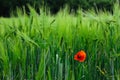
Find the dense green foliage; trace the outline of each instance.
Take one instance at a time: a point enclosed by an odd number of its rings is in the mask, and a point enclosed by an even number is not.
[[[92,7],[96,8],[96,7],[100,9],[104,9],[111,10],[114,2],[116,2],[116,0],[0,0],[0,15],[8,16],[10,12],[10,11],[15,10],[15,9],[17,6],[22,8],[22,7],[27,5],[25,4],[31,4],[31,7],[32,5],[35,9],[36,7],[36,10],[40,7],[46,6],[44,7],[50,8],[51,12],[54,13],[58,12],[59,9],[65,7],[63,6],[67,5],[71,8],[69,9],[75,10],[79,7],[80,7],[86,10],[92,8]],[[27,10],[28,12],[28,9]]]
[[[41,15],[38,15],[33,8],[30,8],[30,14],[28,17],[26,13],[22,14],[18,9],[18,17],[4,18],[0,18],[0,80],[119,80],[120,78],[120,42],[120,10],[118,5],[117,4],[114,8],[113,14],[111,14],[107,12],[98,12],[100,13],[96,15],[94,11],[86,12],[82,12],[80,9],[78,12],[79,14],[74,16],[74,14],[68,14],[68,13],[67,9],[61,11],[56,15],[52,16],[48,14],[47,15],[43,12],[41,12]],[[84,50],[87,54],[87,59],[82,63],[78,62],[74,60],[74,55],[80,50]]]

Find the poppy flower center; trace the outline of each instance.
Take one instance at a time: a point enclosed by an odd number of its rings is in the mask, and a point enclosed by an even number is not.
[[[77,58],[80,59],[81,57],[82,56],[78,55]]]

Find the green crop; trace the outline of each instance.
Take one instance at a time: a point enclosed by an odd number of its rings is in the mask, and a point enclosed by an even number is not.
[[[99,11],[99,13],[95,13],[93,10],[85,12],[81,11],[83,10],[78,10],[78,14],[77,15],[68,13],[67,9],[63,10],[62,10],[55,15],[52,15],[48,13],[42,12],[42,9],[39,16],[34,9],[30,7],[30,15],[28,15],[24,12],[23,14],[20,10],[16,11],[18,12],[18,16],[17,17],[13,16],[10,18],[0,18],[0,80],[119,80],[120,78],[120,59],[119,61],[120,55],[120,12],[119,5],[116,4],[113,10],[113,13]],[[74,60],[74,56],[79,50],[83,50],[86,52],[87,56],[85,61],[81,63]]]

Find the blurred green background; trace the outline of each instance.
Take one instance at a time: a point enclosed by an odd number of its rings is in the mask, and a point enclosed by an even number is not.
[[[76,10],[80,7],[81,8],[83,8],[83,10],[87,10],[93,8],[98,9],[107,10],[111,11],[113,6],[113,4],[118,0],[0,0],[0,16],[9,16],[11,11],[15,10],[17,7],[23,8],[24,5],[25,7],[25,9],[28,13],[29,11],[29,10],[26,5],[29,4],[36,9],[37,12],[39,12],[38,9],[39,8],[44,6],[45,7],[49,8],[52,13],[56,13],[61,9],[59,8],[64,8],[65,5],[69,6],[70,10],[74,11],[73,10],[77,11]]]

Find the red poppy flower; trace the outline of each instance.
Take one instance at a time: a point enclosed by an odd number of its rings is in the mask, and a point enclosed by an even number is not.
[[[76,60],[80,62],[84,62],[86,58],[86,53],[82,50],[80,51],[76,54],[75,53],[74,60]]]

